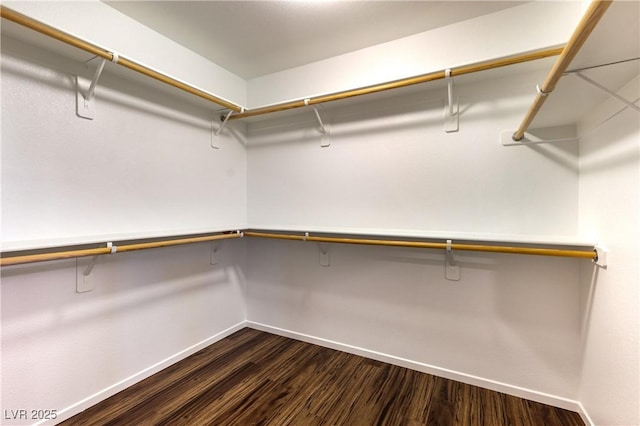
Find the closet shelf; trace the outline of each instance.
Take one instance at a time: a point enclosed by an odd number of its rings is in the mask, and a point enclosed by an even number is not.
[[[0,5],[0,11],[3,18],[115,63],[222,106],[232,112],[226,115],[226,119],[231,120],[239,119],[318,104],[343,99],[405,87],[436,80],[445,79],[448,70],[452,77],[560,55],[556,63],[544,83],[540,86],[534,102],[522,123],[513,136],[514,140],[521,140],[549,93],[554,89],[556,84],[610,4],[611,0],[594,0],[580,22],[566,46],[536,51],[457,67],[416,76],[348,90],[249,109],[240,106],[128,59],[108,50],[71,35]]]
[[[422,235],[402,236],[377,233],[373,234],[339,233],[332,232],[326,233],[291,231],[278,231],[261,229],[257,230],[251,229],[243,231],[245,236],[250,237],[330,243],[337,243],[419,248],[434,249],[446,249],[466,251],[491,252],[585,258],[592,259],[596,257],[594,244],[564,243],[533,243],[529,241],[525,242],[521,240],[480,239],[443,237],[443,232],[439,236],[431,235],[432,236]]]
[[[350,236],[358,238],[407,239],[417,239],[431,241],[452,239],[461,242],[506,244],[561,247],[570,248],[594,248],[594,242],[577,236],[561,235],[545,235],[502,233],[451,231],[411,229],[330,227],[297,226],[279,225],[275,226],[252,224],[245,231],[280,233],[303,233],[320,234],[324,236]]]
[[[156,248],[215,241],[220,240],[238,238],[244,237],[242,231],[226,231],[214,234],[173,237],[148,238],[130,241],[120,244],[115,244],[111,241],[98,244],[102,247],[82,248],[77,247],[87,244],[78,243],[72,245],[44,248],[34,248],[28,251],[33,253],[17,252],[1,252],[0,266],[6,266],[55,260],[112,254]]]
[[[394,89],[405,87],[437,80],[445,79],[447,70],[443,70],[406,78],[348,90],[250,109],[240,106],[181,81],[135,62],[105,48],[98,46],[0,5],[0,13],[3,18],[104,59],[115,63],[174,87],[222,106],[229,110],[232,114],[222,114],[221,119],[233,120],[297,108]],[[560,55],[564,47],[554,47],[495,59],[456,67],[449,70],[451,77],[474,73]]]
[[[219,105],[236,112],[242,112],[244,108],[198,88],[131,60],[107,49],[100,47],[67,33],[14,11],[4,6],[0,5],[0,16],[3,18],[77,48],[104,59],[112,62],[169,85]]]
[[[133,241],[127,241],[121,245],[111,242],[101,243],[101,247],[81,248],[73,249],[69,246],[56,247],[49,250],[41,249],[31,253],[17,252],[2,252],[0,266],[6,266],[54,260],[120,253],[139,250],[246,237],[293,240],[314,242],[422,248],[537,255],[583,258],[598,261],[598,256],[602,256],[603,250],[593,244],[575,241],[554,242],[534,242],[529,239],[481,238],[476,234],[470,234],[465,238],[459,233],[454,242],[453,236],[443,237],[443,233],[404,235],[392,235],[374,231],[365,233],[349,232],[303,232],[292,230],[281,230],[251,229],[243,231],[229,231],[213,234],[174,238],[168,237],[152,240],[148,239]]]

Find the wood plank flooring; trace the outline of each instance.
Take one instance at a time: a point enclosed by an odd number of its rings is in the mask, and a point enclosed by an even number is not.
[[[61,425],[245,425],[363,425],[452,425],[469,426],[584,425],[579,414],[496,392],[267,333],[245,328],[67,420]]]

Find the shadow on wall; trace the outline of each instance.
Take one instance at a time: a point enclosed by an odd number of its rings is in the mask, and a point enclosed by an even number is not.
[[[590,270],[590,269],[583,265],[581,272],[582,277],[591,277],[588,279],[582,279],[580,292],[581,298],[581,340],[582,344],[580,353],[585,353],[587,342],[587,337],[591,322],[591,315],[594,303],[594,295],[595,297],[600,268],[596,267]],[[584,283],[588,283],[588,288],[584,288]]]
[[[637,126],[607,126],[610,131],[606,136],[606,139],[602,139],[596,148],[591,148],[587,154],[581,154],[580,161],[580,173],[599,172],[608,173],[622,166],[633,164],[637,164],[640,159],[639,155],[637,135],[640,131],[640,121],[638,118],[638,113],[628,108],[626,108],[608,119],[612,119],[623,114],[630,116],[629,122],[634,122]],[[590,130],[587,134],[597,131],[598,127]],[[611,141],[626,141],[623,143],[611,143]],[[618,118],[622,120],[626,119],[622,117]],[[587,135],[581,135],[582,138]]]
[[[457,133],[447,134],[443,130],[445,107],[447,96],[446,88],[439,88],[440,85],[418,85],[403,89],[392,95],[387,93],[367,95],[357,99],[353,98],[322,104],[321,114],[331,123],[331,137],[337,139],[358,136],[388,134],[393,135],[400,131],[415,128],[439,128],[442,132],[441,137],[446,138]],[[469,84],[456,87],[456,96],[460,96],[460,127],[464,128],[465,123],[482,122],[500,115],[509,114],[524,115],[531,101],[530,86],[538,77],[537,73],[518,76],[509,80],[512,84],[505,85],[504,79],[484,80],[480,88]],[[249,123],[248,128],[251,137],[251,148],[269,146],[302,143],[320,138],[315,118],[311,108],[280,116],[274,114],[272,120]],[[517,124],[519,118],[514,118],[514,131]],[[400,142],[396,136],[391,140]]]
[[[517,146],[511,147],[508,149],[528,149],[535,152],[552,161],[565,169],[578,173],[578,144],[575,142],[563,142],[558,144],[538,145],[530,145],[519,147]]]
[[[144,252],[120,254],[100,257],[91,273],[94,289],[86,293],[76,293],[76,260],[56,261],[2,268],[2,332],[3,344],[17,344],[23,339],[42,338],[55,328],[57,334],[90,324],[96,320],[123,315],[131,317],[135,311],[149,311],[154,306],[165,306],[167,301],[180,300],[200,294],[204,298],[212,295],[204,290],[230,284],[240,286],[243,278],[239,266],[225,258],[222,267],[209,264],[209,245],[200,243],[199,247],[176,247],[153,249]],[[83,271],[88,259],[79,259],[79,270]]]
[[[275,327],[419,363],[570,398],[577,386],[580,364],[580,341],[578,271],[581,260],[574,259],[490,253],[454,253],[460,268],[461,281],[448,281],[445,277],[444,254],[434,250],[329,244],[330,267],[319,266],[319,248],[314,244],[286,241],[249,241],[248,291],[249,320]]]
[[[338,111],[327,108],[322,112],[324,119],[330,119],[331,141],[355,135],[382,134],[392,133],[402,129],[419,128],[431,124],[435,125],[442,122],[443,101],[437,99],[405,104],[394,108],[387,107],[370,112],[362,111],[356,115],[352,113],[343,115]],[[320,140],[321,135],[318,129],[318,122],[314,119],[313,110],[295,115],[296,121],[289,118],[285,121],[276,119],[272,122],[249,125],[251,141],[250,148],[256,149],[279,146],[303,144]]]
[[[553,257],[506,255],[503,260],[510,263],[508,267],[497,267],[496,272],[496,283],[503,283],[494,287],[494,298],[496,310],[504,321],[500,322],[500,332],[509,335],[525,349],[528,356],[540,363],[552,377],[568,377],[577,382],[579,376],[581,355],[580,347],[580,268],[585,264],[591,264],[590,260]],[[527,359],[513,359],[514,367],[527,368]]]
[[[96,90],[96,103],[108,103],[124,109],[134,110],[164,120],[171,121],[210,132],[213,125],[216,129],[220,122],[219,117],[222,107],[198,98],[131,72],[124,76],[125,70],[108,68],[112,65],[108,64],[99,80]],[[76,96],[76,74],[90,81],[98,61],[86,54],[87,65],[7,37],[2,38],[2,72],[52,88],[60,89],[67,93],[69,104],[75,108]],[[233,128],[243,128],[243,123],[231,123],[226,127],[236,140],[246,146],[246,141],[242,131]]]

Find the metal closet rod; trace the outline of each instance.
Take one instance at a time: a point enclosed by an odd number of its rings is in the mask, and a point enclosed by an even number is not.
[[[596,256],[595,250],[583,250],[555,249],[532,247],[520,247],[478,244],[446,243],[413,241],[369,239],[359,238],[327,237],[304,235],[268,233],[249,231],[244,231],[244,236],[252,237],[305,241],[332,243],[388,246],[422,248],[435,249],[446,249],[450,247],[452,250],[471,251],[504,253],[570,257],[594,259]]]
[[[47,261],[101,255],[112,254],[147,249],[197,243],[228,239],[236,238],[240,238],[244,235],[238,231],[237,232],[186,238],[122,245],[97,248],[44,253],[29,255],[23,255],[0,258],[0,266],[6,266]]]
[[[137,72],[179,89],[207,100],[234,111],[239,112],[243,110],[242,107],[161,73],[137,63],[122,56],[114,55],[114,53],[74,36],[14,11],[6,7],[0,5],[0,13],[1,17],[8,20],[53,38],[97,56],[116,63]]]
[[[446,70],[442,70],[421,75],[349,90],[296,100],[247,110],[241,113],[234,114],[229,118],[232,120],[244,118],[313,105],[343,99],[385,91],[442,79],[446,77]],[[475,63],[451,69],[451,76],[458,76],[536,60],[559,55],[563,52],[563,47],[558,47],[487,61]]]
[[[99,248],[53,252],[30,255],[20,255],[0,258],[0,266],[6,266],[54,260],[120,253],[131,251],[227,239],[249,237],[332,243],[422,248],[433,249],[445,249],[449,247],[453,250],[502,253],[570,257],[592,259],[596,258],[595,250],[580,250],[531,247],[518,247],[498,245],[427,242],[417,241],[387,240],[360,238],[333,237],[313,236],[306,233],[302,235],[278,233],[267,233],[256,231],[236,231],[220,234],[133,244],[103,247]]]
[[[593,0],[588,9],[574,31],[570,39],[551,70],[542,85],[538,87],[538,93],[526,115],[519,127],[514,134],[512,138],[516,141],[522,140],[526,131],[529,127],[550,93],[554,90],[559,80],[562,76],[604,14],[611,4],[613,0]]]

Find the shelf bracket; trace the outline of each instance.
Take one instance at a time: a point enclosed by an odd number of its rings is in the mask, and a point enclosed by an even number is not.
[[[599,83],[584,75],[578,71],[571,73],[586,82],[597,88],[608,95],[616,99],[625,105],[633,109],[638,112],[640,112],[640,107],[609,89]]]
[[[221,124],[216,130],[214,124],[215,120],[211,120],[211,137],[210,144],[211,148],[216,149],[220,149],[216,142],[216,138],[220,135],[234,111],[230,110],[227,114],[220,115]],[[243,107],[240,111],[244,111]]]
[[[316,118],[318,122],[318,130],[321,134],[321,147],[326,147],[330,146],[330,130],[329,126],[330,124],[328,119],[326,116],[324,122],[316,106],[309,104],[310,100],[308,97],[304,102],[306,106],[311,106],[315,114]]]
[[[91,102],[94,96],[97,83],[104,69],[106,63],[106,59],[101,59],[100,63],[96,69],[92,80],[90,85],[84,98],[86,102]]]
[[[94,288],[91,274],[97,262],[99,255],[92,256],[88,264],[83,264],[84,262],[78,258],[76,258],[76,293],[82,293],[90,291]],[[107,242],[107,248],[111,249],[111,254],[115,254],[117,251],[117,247],[111,242]]]
[[[319,257],[319,262],[320,266],[322,266],[326,267],[330,266],[330,260],[328,248],[328,244],[318,243]]]
[[[107,59],[101,58],[99,63],[95,71],[92,79],[87,90],[83,93],[81,86],[81,80],[79,76],[76,77],[76,87],[77,91],[76,100],[76,112],[79,117],[92,120],[95,118],[95,105],[93,101],[97,84],[107,62]],[[118,54],[112,52],[112,62],[117,63],[119,58]]]
[[[448,98],[448,102],[445,107],[444,116],[444,130],[446,133],[459,132],[459,97],[455,96],[453,92],[454,86],[453,78],[451,76],[451,69],[445,69],[445,79],[447,83]]]
[[[603,269],[607,269],[607,263],[608,251],[605,247],[598,245],[597,244],[594,248],[595,255],[593,259],[593,261],[595,264]]]
[[[218,254],[220,250],[223,245],[225,240],[219,240],[210,242],[210,248],[209,265],[218,265]],[[239,230],[234,232],[241,237],[240,238],[244,237],[244,233]]]
[[[91,257],[91,258],[88,264],[82,266],[80,259],[76,259],[76,293],[82,293],[87,292],[93,290],[93,283],[91,273],[97,261],[98,255]]]
[[[445,276],[447,280],[454,281],[460,281],[460,272],[458,263],[454,259],[452,250],[451,246],[452,242],[451,240],[447,240],[447,246],[445,254]]]
[[[218,257],[217,255],[222,245],[224,240],[221,240],[217,242],[211,242],[210,247],[210,257],[209,264],[212,265],[217,265],[218,263]]]

